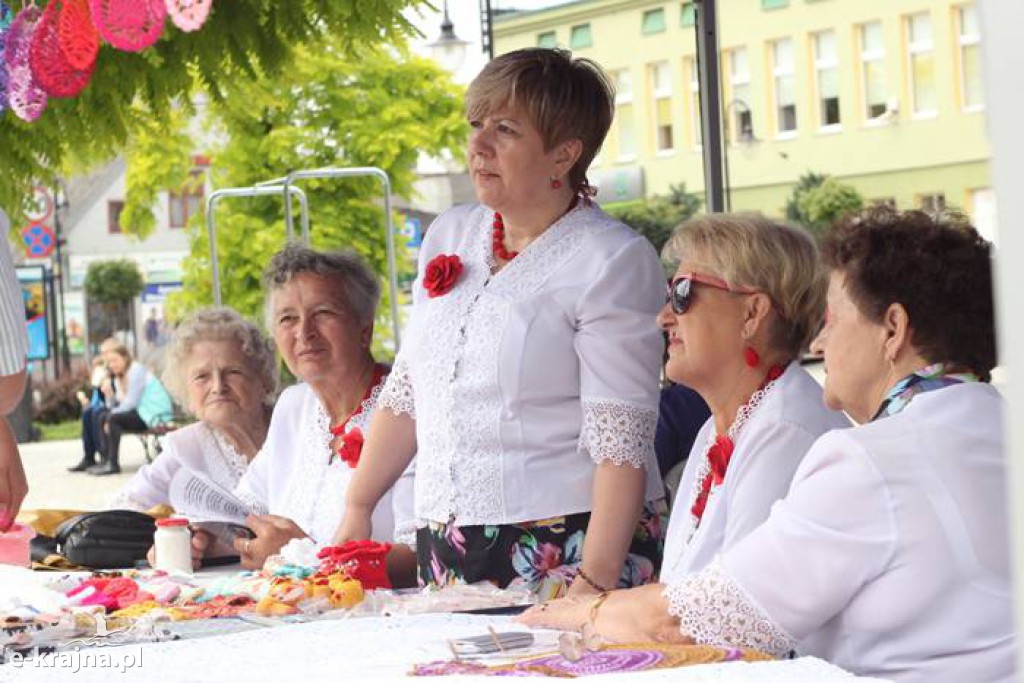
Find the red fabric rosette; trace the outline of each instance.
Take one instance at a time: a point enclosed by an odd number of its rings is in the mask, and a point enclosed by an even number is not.
[[[430,298],[442,296],[452,289],[463,271],[463,265],[458,255],[439,254],[428,263],[425,270],[422,286],[427,291]]]
[[[353,428],[342,437],[342,445],[338,451],[339,458],[347,463],[353,469],[357,467],[361,454],[364,442],[364,438],[361,430],[357,428]]]

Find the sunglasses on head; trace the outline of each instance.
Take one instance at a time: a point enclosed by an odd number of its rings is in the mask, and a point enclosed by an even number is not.
[[[756,290],[748,288],[731,288],[725,280],[712,276],[691,272],[670,281],[667,294],[667,301],[675,315],[683,315],[688,309],[692,297],[693,283],[699,283],[725,291],[742,294],[754,294]]]

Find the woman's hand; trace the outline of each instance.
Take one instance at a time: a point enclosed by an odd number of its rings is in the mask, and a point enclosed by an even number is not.
[[[239,537],[234,542],[234,548],[240,555],[242,566],[247,569],[261,569],[264,563],[269,556],[277,554],[289,541],[298,538],[304,538],[308,535],[294,522],[290,519],[274,515],[250,515],[246,520],[246,524],[255,534],[254,538]]]
[[[332,540],[332,545],[341,545],[349,541],[370,539],[372,534],[372,513],[350,507],[347,511]]]

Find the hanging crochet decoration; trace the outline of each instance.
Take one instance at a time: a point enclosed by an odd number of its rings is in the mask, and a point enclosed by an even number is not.
[[[30,50],[33,36],[42,17],[42,13],[36,6],[30,5],[22,9],[14,19],[6,35],[4,55],[8,71],[8,101],[10,109],[20,118],[29,122],[38,119],[46,108],[47,102],[47,94],[34,79],[30,64]]]
[[[94,61],[84,69],[78,69],[71,65],[61,48],[59,32],[59,20],[66,0],[51,0],[44,13],[33,36],[30,51],[30,62],[33,74],[38,83],[50,97],[63,98],[76,96],[87,86],[93,71]]]
[[[58,26],[59,42],[60,48],[68,62],[74,69],[83,70],[91,69],[95,63],[99,47],[99,35],[92,18],[88,0],[64,0],[59,16]]]
[[[0,115],[8,108],[7,92],[8,90],[8,72],[6,60],[4,56],[6,36],[13,20],[13,12],[9,6],[0,0]]]
[[[184,32],[191,32],[200,28],[206,21],[212,5],[212,0],[166,0],[167,11],[175,25]]]
[[[101,37],[114,47],[122,51],[138,52],[156,43],[162,34],[167,13],[166,0],[89,0],[94,23]]]

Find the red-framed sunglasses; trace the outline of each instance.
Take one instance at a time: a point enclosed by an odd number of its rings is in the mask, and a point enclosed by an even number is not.
[[[741,294],[755,294],[757,290],[749,288],[732,288],[725,280],[712,276],[691,272],[670,281],[668,285],[667,301],[675,315],[682,315],[687,311],[691,301],[694,282],[713,287],[724,291]]]

